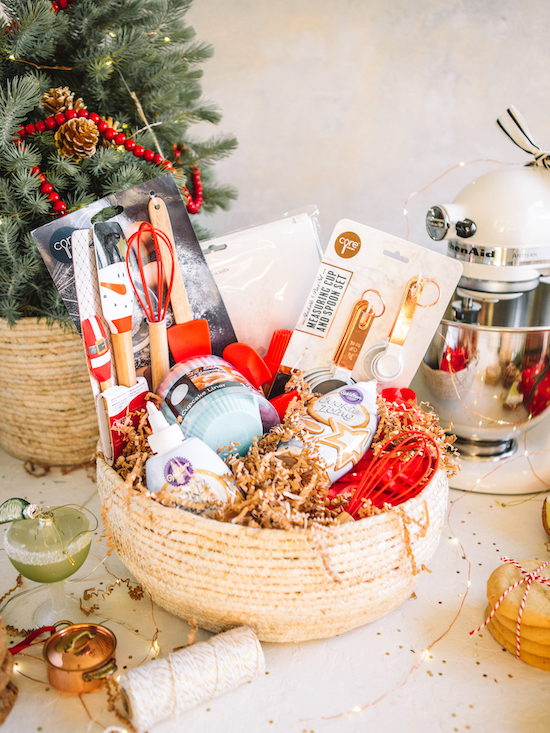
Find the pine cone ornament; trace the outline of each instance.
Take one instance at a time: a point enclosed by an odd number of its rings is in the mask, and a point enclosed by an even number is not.
[[[69,120],[60,126],[55,135],[55,141],[62,156],[69,157],[74,157],[78,162],[83,158],[89,158],[95,153],[99,137],[99,131],[97,126],[93,121],[86,118],[75,118]]]
[[[107,117],[102,116],[100,119],[107,122],[108,128],[112,128],[118,132],[122,131],[118,121],[114,121],[111,116]],[[104,136],[102,136],[99,143],[99,148],[106,149],[110,147],[116,147],[116,144],[113,139],[108,141]]]
[[[85,110],[86,106],[81,98],[74,100],[74,93],[66,86],[64,87],[53,88],[43,94],[41,100],[42,105],[47,113],[52,115],[72,109],[78,112],[81,108]]]

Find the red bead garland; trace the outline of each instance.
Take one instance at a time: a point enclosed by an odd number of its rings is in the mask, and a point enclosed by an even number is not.
[[[30,123],[18,129],[19,138],[14,139],[14,144],[22,144],[25,137],[30,137],[48,130],[54,131],[68,120],[78,117],[86,117],[96,124],[100,133],[109,141],[113,141],[118,146],[122,146],[136,157],[141,158],[167,171],[173,170],[173,164],[160,154],[145,148],[115,129],[109,127],[105,120],[101,120],[98,114],[81,108],[77,113],[73,110],[68,110],[64,113],[58,113],[36,123]],[[195,198],[193,199],[187,187],[183,186],[183,192],[187,199],[186,208],[190,214],[197,214],[203,204],[203,190],[199,167],[194,166],[192,170],[192,176]],[[62,216],[67,215],[66,204],[60,198],[59,194],[53,190],[53,186],[47,182],[46,177],[41,171],[39,166],[34,166],[31,171],[34,175],[38,175],[41,182],[40,191],[50,199],[54,212]],[[182,157],[179,148],[174,145],[174,155],[178,161]],[[61,0],[51,5],[61,6]],[[65,0],[65,2],[72,2],[75,0]]]
[[[200,171],[198,167],[194,166],[192,169],[192,177],[195,196],[194,200],[186,186],[183,187],[183,191],[187,199],[186,207],[188,212],[192,214],[197,214],[203,204],[203,189],[200,175]],[[173,147],[173,155],[179,163],[181,159],[181,154],[186,152],[185,149],[182,145],[174,144]]]
[[[60,11],[62,9],[67,9],[67,8],[69,4],[74,2],[74,0],[51,0],[51,4],[53,9],[56,13]]]

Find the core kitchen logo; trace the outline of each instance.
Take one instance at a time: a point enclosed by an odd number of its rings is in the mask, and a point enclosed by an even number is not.
[[[337,237],[335,244],[336,253],[343,258],[351,258],[358,254],[361,247],[361,241],[358,235],[353,232],[345,232]]]
[[[62,263],[67,264],[72,262],[72,243],[71,239],[74,228],[64,226],[58,229],[54,232],[50,239],[49,245],[50,253],[54,259]]]

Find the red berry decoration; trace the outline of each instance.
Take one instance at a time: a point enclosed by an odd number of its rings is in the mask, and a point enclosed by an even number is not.
[[[57,0],[57,2],[60,7],[60,8],[65,9],[68,7],[68,1],[66,0]]]
[[[30,123],[18,129],[18,137],[13,140],[14,144],[24,147],[24,138],[48,131],[55,131],[67,121],[77,118],[87,118],[93,122],[106,140],[118,146],[124,146],[125,151],[132,152],[136,158],[143,158],[146,162],[151,162],[167,171],[173,170],[173,165],[171,161],[165,159],[161,154],[137,144],[134,140],[127,138],[125,134],[108,125],[107,121],[100,118],[98,114],[84,109],[77,110],[70,109],[64,113],[60,112],[43,120],[39,120],[35,123]],[[60,216],[64,216],[68,213],[66,204],[60,199],[60,195],[53,189],[53,185],[47,181],[46,175],[42,173],[39,166],[35,166],[29,170],[33,175],[37,176],[40,182],[40,190],[52,203],[52,210]],[[192,177],[195,194],[194,201],[188,190],[184,186],[184,192],[187,198],[187,209],[189,213],[197,213],[202,204],[202,186],[199,169],[195,167],[192,171]],[[52,1],[52,6],[57,13],[60,8],[65,9],[75,0],[58,0],[58,2]],[[177,160],[181,159],[181,153],[187,151],[182,147],[174,145],[174,155]]]
[[[60,8],[58,4],[58,3],[53,0],[52,1],[51,3],[52,7],[56,13],[59,12]]]

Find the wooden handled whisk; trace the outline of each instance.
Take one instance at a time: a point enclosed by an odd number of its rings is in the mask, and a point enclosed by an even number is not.
[[[175,263],[174,249],[171,241],[164,233],[147,222],[143,222],[137,231],[129,237],[126,255],[126,264],[130,280],[138,301],[148,319],[152,377],[153,392],[169,369],[169,355],[166,331],[166,313],[174,281]],[[135,282],[130,261],[132,254],[135,260],[139,274],[140,288]],[[168,254],[168,260],[171,266],[167,277],[161,254],[161,246]]]

